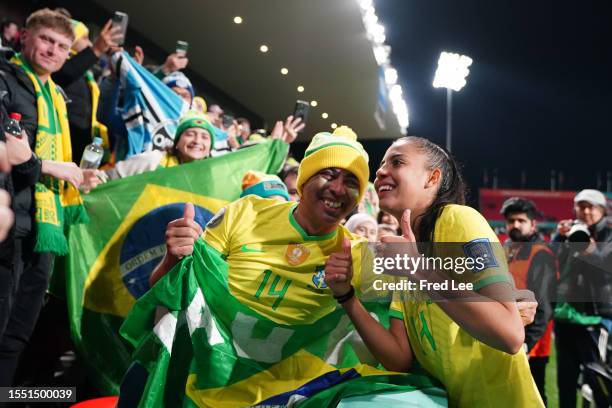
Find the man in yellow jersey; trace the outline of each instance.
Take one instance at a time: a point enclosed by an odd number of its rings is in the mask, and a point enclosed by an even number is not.
[[[167,254],[151,276],[152,286],[184,257],[193,254],[193,258],[212,253],[215,258],[224,258],[227,265],[227,287],[233,298],[257,314],[277,324],[279,328],[263,339],[250,340],[252,315],[242,315],[232,323],[233,344],[241,357],[260,362],[286,364],[287,370],[264,383],[255,376],[238,382],[229,382],[214,393],[187,382],[184,392],[191,401],[204,406],[241,406],[264,405],[285,406],[292,397],[310,397],[321,391],[346,382],[351,376],[398,375],[374,368],[378,364],[370,357],[370,365],[333,374],[335,370],[328,361],[347,358],[340,351],[345,340],[335,339],[329,345],[332,354],[322,359],[313,355],[314,350],[300,351],[299,356],[282,359],[280,355],[290,339],[282,337],[296,328],[321,322],[336,310],[343,298],[333,298],[324,280],[324,267],[329,254],[343,250],[351,251],[357,278],[367,243],[363,238],[353,235],[340,223],[356,206],[363,196],[369,178],[368,157],[355,135],[348,127],[340,127],[332,134],[326,132],[315,135],[299,168],[297,188],[301,198],[299,202],[284,202],[248,195],[224,207],[209,221],[204,232],[193,220],[193,207],[187,203],[184,217],[169,224],[166,233]],[[132,373],[138,369],[143,376],[153,377],[134,364],[122,385],[120,408],[141,399],[131,394],[145,386]],[[431,398],[413,388],[410,393],[411,400]],[[316,326],[311,335],[324,338],[327,328]],[[436,387],[437,403],[446,405],[445,393]],[[394,387],[383,381],[376,390]],[[166,283],[165,279],[153,287],[152,291]],[[196,242],[201,235],[204,242]]]
[[[339,222],[353,209],[363,196],[368,177],[367,155],[349,128],[340,128],[332,134],[326,133],[317,134],[308,148],[299,169],[297,187],[301,197],[299,203],[281,203],[251,196],[245,197],[225,207],[210,220],[203,235],[205,249],[223,257],[228,265],[227,286],[234,297],[260,315],[278,324],[303,325],[317,321],[337,308],[337,302],[341,303],[351,298],[352,293],[332,298],[324,280],[324,265],[330,254],[350,250],[354,274],[353,283],[358,289],[362,262],[364,250],[365,240],[354,237]],[[152,285],[184,257],[193,254],[194,258],[202,255],[203,246],[195,242],[202,234],[202,230],[193,220],[193,208],[188,204],[184,218],[169,223],[166,235],[167,254],[151,276]],[[274,341],[267,340],[257,348],[241,349],[245,355],[256,356],[259,361],[276,361],[276,356],[283,347],[283,340],[275,337]],[[257,401],[240,400],[240,406],[263,404],[276,394],[269,392],[280,383],[298,379],[276,377],[272,384],[259,384]],[[429,397],[430,405],[443,402]],[[401,318],[401,313],[393,312],[394,317]],[[196,395],[188,386],[186,393]],[[242,328],[238,327],[234,334],[240,334]],[[300,366],[297,360],[291,366]],[[351,245],[351,249],[347,249],[347,240]],[[230,392],[223,388],[224,396]]]
[[[230,269],[229,284],[234,295],[256,310],[268,312],[272,307],[275,315],[287,315],[287,319],[301,322],[305,311],[293,310],[291,302],[284,299],[288,289],[299,297],[317,294],[314,299],[318,309],[315,314],[325,313],[325,305],[336,307],[333,301],[324,290],[323,269],[327,255],[340,249],[344,237],[350,238],[353,247],[356,268],[360,268],[361,253],[363,240],[351,235],[340,223],[355,207],[364,194],[369,175],[368,157],[352,130],[347,127],[340,127],[332,134],[325,132],[316,135],[306,151],[304,161],[300,164],[297,185],[301,198],[300,203],[288,202],[280,203],[251,196],[245,197],[224,207],[208,222],[203,240],[226,258]],[[198,225],[188,216],[170,223],[167,230],[167,254],[151,276],[151,283],[155,282],[183,257],[192,254],[193,243],[202,233]],[[272,294],[257,291],[263,279],[269,280],[287,274],[287,283],[276,287]],[[268,279],[265,273],[271,269]]]

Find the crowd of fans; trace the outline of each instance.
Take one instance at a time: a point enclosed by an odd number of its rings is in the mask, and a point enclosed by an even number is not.
[[[10,113],[21,113],[22,135],[0,132],[0,386],[12,386],[20,355],[27,344],[41,310],[55,256],[66,254],[65,245],[46,228],[51,224],[62,227],[80,220],[53,203],[75,197],[75,207],[82,203],[77,190],[86,194],[107,181],[221,155],[273,139],[293,142],[304,125],[299,118],[290,117],[275,123],[270,132],[252,130],[248,119],[229,116],[218,104],[209,104],[197,92],[184,72],[189,58],[177,53],[170,54],[160,67],[149,67],[154,75],[181,98],[189,108],[177,122],[173,145],[164,150],[148,150],[127,158],[125,146],[127,129],[118,113],[121,109],[120,81],[112,68],[111,56],[121,50],[122,39],[118,28],[109,20],[93,41],[85,24],[73,19],[68,11],[43,9],[31,14],[22,30],[15,21],[3,21],[1,28],[2,54],[0,62],[0,125],[5,124]],[[606,218],[606,198],[601,192],[585,189],[575,197],[576,219],[584,224],[590,235],[589,244],[578,257],[563,245],[550,246],[537,235],[537,209],[532,202],[518,198],[507,201],[501,210],[507,222],[508,240],[506,244],[509,265],[518,288],[533,290],[539,303],[534,323],[526,327],[525,344],[533,376],[545,402],[544,375],[550,352],[553,331],[557,351],[559,392],[562,407],[575,407],[576,388],[581,367],[584,383],[596,388],[597,381],[588,368],[589,363],[606,363],[605,335],[612,329],[612,307],[601,299],[612,299],[612,278],[600,277],[593,281],[593,269],[612,262],[610,246],[597,243],[612,243],[612,229]],[[383,236],[402,235],[398,219],[380,209],[374,186],[370,183],[355,211],[346,217],[345,227],[352,233],[365,237],[370,243],[379,242]],[[290,156],[278,176],[251,171],[244,175],[242,196],[251,194],[283,201],[298,201],[298,162]],[[590,289],[598,293],[594,302],[559,302],[558,287],[582,279],[593,282]],[[85,149],[95,137],[103,137],[105,156],[101,169],[81,169],[78,165]],[[566,242],[575,221],[560,221],[554,243]],[[139,65],[144,63],[144,51],[136,46],[133,58]],[[67,114],[69,130],[61,127],[63,113]],[[534,244],[527,248],[518,243]],[[39,244],[46,239],[49,245]]]

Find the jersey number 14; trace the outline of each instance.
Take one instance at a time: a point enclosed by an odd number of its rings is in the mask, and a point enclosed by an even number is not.
[[[279,306],[283,299],[288,289],[292,282],[291,280],[281,278],[281,277],[275,274],[270,270],[265,270],[263,275],[263,279],[256,292],[254,296],[258,300],[264,291],[269,282],[271,277],[274,276],[268,288],[267,295],[271,297],[277,297],[277,298],[272,305],[272,309],[275,310]],[[284,285],[280,282],[284,280]],[[278,288],[282,286],[282,288]]]

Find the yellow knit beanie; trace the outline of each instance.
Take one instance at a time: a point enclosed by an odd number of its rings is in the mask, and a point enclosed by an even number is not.
[[[364,194],[369,178],[368,155],[361,144],[357,140],[357,136],[353,130],[346,126],[340,126],[333,133],[325,132],[316,133],[305,152],[304,158],[301,162],[298,170],[297,187],[298,193],[302,195],[302,186],[315,174],[325,168],[339,168],[347,170],[356,176],[359,182],[359,195],[358,202],[360,202]]]

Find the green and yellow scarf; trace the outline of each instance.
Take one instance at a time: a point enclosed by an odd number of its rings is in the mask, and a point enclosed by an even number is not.
[[[91,96],[92,116],[91,120],[92,140],[93,141],[95,137],[99,137],[103,140],[102,146],[105,151],[105,159],[107,159],[110,155],[110,146],[107,127],[98,121],[96,113],[97,113],[100,93],[99,87],[91,71],[86,71],[85,77]],[[103,160],[107,162],[108,160]]]
[[[89,222],[79,191],[68,182],[43,175],[40,180],[35,186],[35,195],[37,234],[35,252],[50,252],[60,255],[66,254],[68,250],[67,241],[64,234],[64,229],[66,225]],[[38,118],[35,148],[35,154],[42,160],[47,160],[68,162],[72,161],[71,142],[65,100],[50,77],[45,85],[40,80],[20,54],[16,54],[10,61],[16,65],[20,66],[32,82],[36,92]]]

